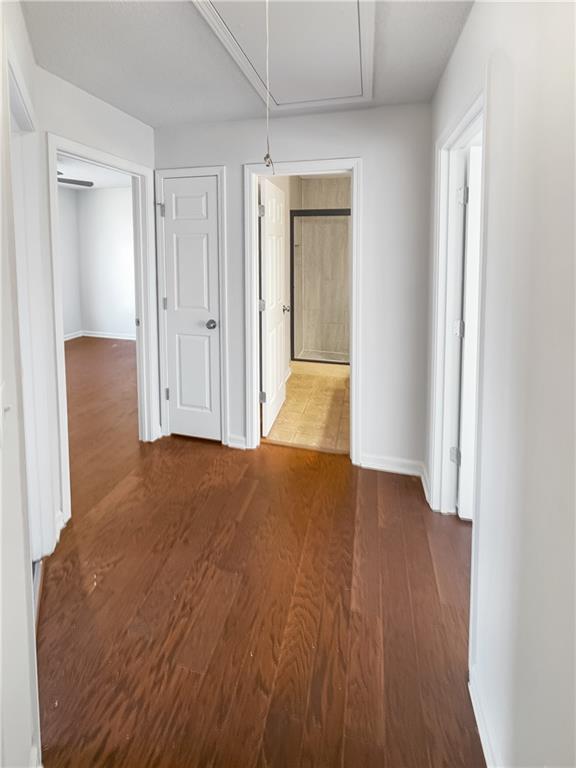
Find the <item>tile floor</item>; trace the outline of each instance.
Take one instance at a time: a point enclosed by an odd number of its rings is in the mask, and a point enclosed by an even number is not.
[[[292,364],[292,374],[287,383],[287,391],[286,400],[267,438],[267,442],[339,453],[349,454],[349,366],[298,362]]]

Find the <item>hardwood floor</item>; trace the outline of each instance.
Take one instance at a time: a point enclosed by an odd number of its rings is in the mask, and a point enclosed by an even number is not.
[[[128,379],[135,380],[132,348],[89,342],[68,345],[74,517],[47,565],[38,636],[44,767],[69,766],[280,768],[345,766],[349,768],[473,768],[484,765],[467,690],[466,660],[470,527],[459,521],[430,513],[416,479],[356,469],[345,456],[266,445],[255,451],[235,451],[213,443],[174,437],[141,447],[136,443],[134,393],[129,394]]]

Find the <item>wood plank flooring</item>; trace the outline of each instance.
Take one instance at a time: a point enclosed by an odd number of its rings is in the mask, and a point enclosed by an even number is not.
[[[418,480],[353,468],[346,456],[265,445],[252,452],[234,451],[213,443],[173,437],[140,447],[136,439],[133,344],[84,339],[67,344],[74,514],[54,555],[47,562],[38,638],[44,766],[50,768],[68,766],[286,768],[310,766],[358,768],[473,768],[485,766],[467,692],[466,660],[470,527],[456,519],[436,516],[427,509]]]

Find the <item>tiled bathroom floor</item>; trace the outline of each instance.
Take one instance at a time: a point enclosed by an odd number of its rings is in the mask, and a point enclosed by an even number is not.
[[[268,436],[266,441],[280,444],[341,453],[349,453],[349,366],[298,362],[292,364],[292,374],[287,383],[287,391],[286,400]]]

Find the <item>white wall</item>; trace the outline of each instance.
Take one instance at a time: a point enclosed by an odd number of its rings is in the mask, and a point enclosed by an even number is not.
[[[53,133],[150,168],[154,168],[154,141],[152,128],[36,66],[19,2],[3,3],[11,61],[16,64],[31,98],[38,130],[25,139],[27,172],[26,181],[29,192],[28,202],[31,272],[36,277],[31,286],[32,298],[30,320],[35,342],[34,357],[36,365],[43,375],[38,377],[37,408],[39,421],[37,435],[40,469],[39,481],[45,493],[40,503],[54,510],[54,523],[48,524],[49,516],[41,514],[45,527],[37,541],[32,542],[35,557],[45,553],[55,546],[60,525],[59,518],[63,498],[60,482],[58,428],[58,404],[56,370],[56,352],[54,340],[54,310],[51,293],[52,280],[48,193],[46,132]]]
[[[486,101],[485,168],[486,199],[485,282],[481,387],[481,421],[477,523],[474,529],[474,584],[476,611],[472,621],[471,681],[484,744],[495,766],[575,766],[574,512],[575,508],[574,382],[574,200],[574,7],[566,3],[476,3],[440,84],[434,103],[434,134],[436,139],[454,126],[484,88]]]
[[[132,195],[131,187],[111,189],[96,189],[78,193],[78,224],[80,251],[80,274],[83,330],[87,335],[113,336],[119,338],[135,338],[135,300]]]
[[[0,318],[0,513],[0,765],[12,768],[33,768],[40,763],[40,742],[30,543],[25,489],[26,465],[23,436],[22,385],[16,289],[16,260],[12,205],[9,126],[10,122],[10,103],[5,90],[6,78],[6,52],[4,46],[4,6],[0,5]]]
[[[72,189],[60,187],[58,191],[59,197],[60,252],[62,263],[62,284],[64,333],[67,337],[80,334],[83,328],[80,280],[80,245],[78,225],[78,197],[80,193]]]
[[[0,539],[1,629],[0,680],[0,765],[15,768],[30,766],[31,756],[39,757],[39,728],[32,600],[31,567],[25,485],[25,467],[18,330],[15,302],[15,281],[14,244],[5,239],[2,231],[1,342],[0,380],[3,384],[0,398],[2,438],[0,444],[1,528]],[[6,229],[7,222],[3,208],[2,230]],[[1,202],[5,207],[7,203],[2,194]]]
[[[62,259],[62,292],[65,336],[82,335],[135,339],[135,296],[132,188],[102,188],[78,191],[59,187],[60,249]]]
[[[426,387],[430,132],[430,108],[422,105],[273,119],[271,123],[273,158],[278,161],[360,156],[363,160],[363,218],[361,225],[363,244],[360,256],[364,278],[364,291],[360,308],[361,327],[366,363],[362,396],[363,461],[382,464],[391,458],[419,462],[424,459],[426,424]],[[245,435],[244,410],[244,282],[243,163],[261,162],[265,150],[262,120],[161,128],[156,131],[157,168],[226,164],[227,185],[230,369],[230,421],[233,434]]]

